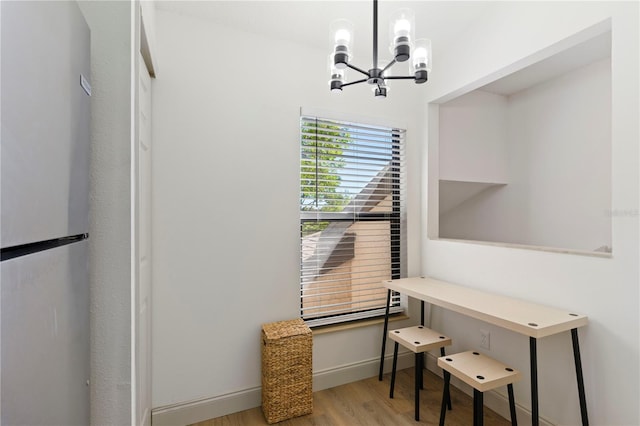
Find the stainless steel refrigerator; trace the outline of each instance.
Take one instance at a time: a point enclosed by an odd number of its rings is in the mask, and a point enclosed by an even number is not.
[[[3,425],[84,425],[89,424],[89,323],[88,228],[90,123],[90,32],[76,1],[4,1],[0,2],[1,28],[1,107],[0,160],[1,212],[0,375],[0,420]]]

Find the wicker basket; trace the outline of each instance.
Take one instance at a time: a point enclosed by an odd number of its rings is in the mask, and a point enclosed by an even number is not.
[[[297,319],[266,324],[262,325],[262,408],[267,422],[271,424],[295,417],[311,413],[313,407],[312,384],[312,332],[302,319]]]

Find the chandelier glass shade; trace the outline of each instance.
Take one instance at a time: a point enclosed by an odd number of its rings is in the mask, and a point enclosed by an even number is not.
[[[330,88],[332,92],[340,93],[344,87],[366,82],[371,85],[375,96],[379,98],[385,98],[389,89],[387,82],[394,79],[411,79],[417,84],[425,83],[431,70],[432,64],[431,41],[427,39],[415,39],[414,33],[415,23],[413,12],[409,9],[399,9],[392,17],[389,23],[389,38],[391,42],[390,51],[394,58],[380,68],[378,61],[378,0],[373,0],[373,51],[372,66],[368,71],[351,64],[353,45],[353,24],[345,19],[339,19],[331,23],[330,33],[332,38],[333,51],[329,56]],[[400,76],[391,75],[391,67],[399,62],[409,61],[409,67],[412,75]],[[345,74],[347,67],[361,74],[363,78],[346,83]]]

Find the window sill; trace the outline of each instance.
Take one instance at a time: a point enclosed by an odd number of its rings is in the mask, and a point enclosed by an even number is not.
[[[605,258],[611,258],[614,256],[609,252],[599,252],[574,249],[570,249],[522,244],[485,241],[471,240],[448,238],[429,238],[433,241],[439,241],[480,245],[510,248],[530,250],[557,253]]]
[[[382,324],[384,323],[384,317],[379,317],[375,318],[371,318],[353,321],[345,323],[321,326],[312,328],[312,332],[314,336],[352,329],[366,327],[373,325]],[[409,319],[410,317],[404,313],[397,313],[389,316],[389,322],[399,321]]]

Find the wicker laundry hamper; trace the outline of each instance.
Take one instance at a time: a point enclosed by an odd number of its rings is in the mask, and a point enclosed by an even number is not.
[[[302,319],[296,319],[265,324],[262,327],[262,408],[267,422],[271,424],[295,417],[311,413],[313,407],[312,384],[312,332]]]

